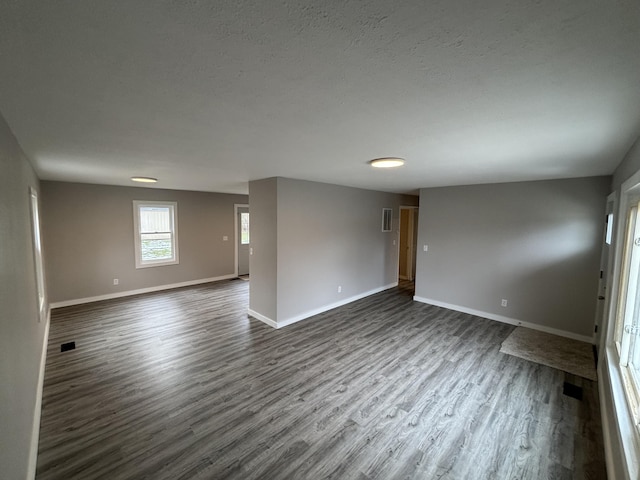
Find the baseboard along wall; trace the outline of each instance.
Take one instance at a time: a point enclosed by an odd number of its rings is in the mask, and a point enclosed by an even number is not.
[[[231,279],[238,277],[234,273],[221,276],[169,284],[156,286],[133,290],[119,292],[77,299],[67,300],[58,302],[54,302],[49,305],[51,309],[100,301],[136,295],[177,288],[213,282]]]
[[[504,316],[460,306],[418,296],[412,297],[416,301],[465,313],[500,322],[517,326],[521,326],[535,330],[589,343],[594,344],[594,337],[582,335],[554,328],[536,324]]]
[[[333,309],[355,301],[397,286],[399,282],[394,282],[351,297],[329,304],[308,311],[280,321],[276,321],[251,309],[248,309],[248,315],[274,328],[278,329],[292,324]]]
[[[40,361],[38,377],[37,394],[34,408],[32,429],[29,456],[29,460],[27,476],[28,479],[34,479],[36,475],[37,460],[39,440],[40,424],[42,406],[44,379],[49,335],[51,310],[49,307],[47,314]]]

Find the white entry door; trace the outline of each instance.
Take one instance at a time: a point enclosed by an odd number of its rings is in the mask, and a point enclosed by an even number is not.
[[[598,297],[595,322],[594,328],[595,332],[595,337],[594,342],[599,354],[602,332],[611,299],[609,297],[609,281],[612,275],[612,240],[614,224],[614,210],[615,204],[613,194],[608,199],[603,232],[603,248],[602,246],[598,290]]]

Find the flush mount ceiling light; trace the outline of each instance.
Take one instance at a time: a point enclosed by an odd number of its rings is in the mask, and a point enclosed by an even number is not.
[[[386,157],[382,158],[378,158],[370,161],[369,163],[372,167],[379,168],[390,168],[399,167],[405,164],[405,160],[401,158],[393,157]]]
[[[158,180],[155,178],[149,177],[133,176],[135,177],[131,177],[131,180],[135,182],[144,183],[156,183]]]

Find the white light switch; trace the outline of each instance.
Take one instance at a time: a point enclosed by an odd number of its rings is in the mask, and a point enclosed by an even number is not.
[[[223,236],[223,241],[228,241],[228,236],[224,235],[226,236]]]
[[[251,247],[250,246],[249,251],[250,255],[253,255],[253,248]]]
[[[423,251],[426,252],[428,251],[428,245],[423,245]]]

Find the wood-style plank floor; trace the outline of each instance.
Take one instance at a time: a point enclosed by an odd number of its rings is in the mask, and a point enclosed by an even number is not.
[[[236,280],[54,310],[52,317],[45,378],[37,479],[377,479],[606,479],[596,383],[498,352],[501,343],[515,327],[411,301],[411,291],[397,287],[277,331],[247,316],[248,282]],[[563,395],[562,388],[566,380],[584,388],[583,401]],[[75,340],[77,349],[61,353],[60,344]]]

